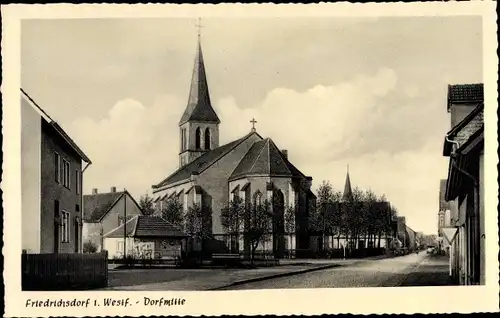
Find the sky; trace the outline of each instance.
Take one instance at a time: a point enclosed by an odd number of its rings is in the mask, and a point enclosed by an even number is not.
[[[312,176],[314,190],[326,179],[338,191],[343,190],[348,164],[352,186],[386,196],[412,229],[430,234],[436,233],[439,198],[439,180],[447,176],[448,159],[442,156],[443,137],[450,128],[450,119],[446,109],[447,84],[483,82],[481,18],[472,16],[414,17],[344,18],[332,17],[304,18],[210,18],[202,20],[201,39],[212,103],[221,120],[220,145],[247,134],[251,128],[250,120],[255,117],[257,131],[264,137],[271,137],[278,147],[288,150],[289,158],[304,174]],[[113,186],[128,189],[135,198],[151,192],[151,185],[159,182],[178,168],[179,131],[178,122],[186,106],[194,60],[197,37],[196,19],[178,18],[23,20],[21,28],[21,72],[23,89],[67,131],[93,162],[84,174],[84,193],[90,193],[94,187],[105,193]]]

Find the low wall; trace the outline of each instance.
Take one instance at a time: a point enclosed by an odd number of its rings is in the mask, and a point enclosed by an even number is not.
[[[67,290],[101,288],[107,286],[108,272],[108,264],[106,252],[101,253],[83,254],[79,253],[65,254],[22,254],[22,290]]]

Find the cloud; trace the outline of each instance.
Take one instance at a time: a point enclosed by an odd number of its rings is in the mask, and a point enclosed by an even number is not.
[[[239,108],[236,101],[233,97],[224,98],[217,105],[217,110],[222,119],[221,135],[228,136],[233,139],[249,131],[250,125],[246,123],[254,116],[257,120],[257,130],[265,136],[271,136],[278,145],[291,149],[297,148],[295,155],[297,159],[322,162],[327,158],[346,146],[346,141],[357,134],[367,124],[367,120],[378,119],[380,116],[377,110],[378,102],[397,87],[397,74],[391,69],[383,68],[371,75],[360,75],[348,81],[330,86],[319,85],[302,92],[284,88],[277,88],[269,92],[262,103],[252,108]],[[224,123],[231,123],[236,121],[242,124],[224,126]]]
[[[100,120],[94,120],[88,117],[76,120],[71,127],[70,131],[93,162],[93,163],[85,173],[84,186],[86,192],[93,188],[97,188],[101,191],[108,191],[109,187],[127,188],[135,196],[140,196],[150,190],[152,184],[156,183],[176,168],[178,151],[177,126],[181,113],[182,105],[182,100],[172,95],[165,95],[159,97],[148,107],[133,99],[124,99],[119,101],[111,108],[106,117]]]

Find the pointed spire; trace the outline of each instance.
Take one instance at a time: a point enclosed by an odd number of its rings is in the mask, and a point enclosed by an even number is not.
[[[201,45],[199,28],[202,26],[198,26],[198,39],[197,48],[189,95],[188,104],[182,117],[179,123],[181,125],[191,120],[206,122],[210,122],[221,123],[216,113],[211,104],[203,56]]]
[[[352,198],[352,191],[350,179],[349,174],[349,165],[347,165],[347,172],[346,177],[344,190],[343,197],[342,196],[343,201],[347,201]]]

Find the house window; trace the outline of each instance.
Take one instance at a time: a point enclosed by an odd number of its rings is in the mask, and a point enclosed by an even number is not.
[[[117,241],[117,252],[122,253],[123,253],[124,249],[124,241]]]
[[[81,179],[80,177],[81,175],[79,170],[76,170],[75,178],[76,182],[76,194],[80,194],[81,188]]]
[[[205,133],[204,140],[205,138],[205,150],[210,150],[211,148],[211,142],[210,144],[211,138],[210,129],[208,128],[206,128]]]
[[[201,129],[198,127],[196,130],[196,135],[195,133],[196,139],[195,148],[198,149],[202,148],[201,147]]]
[[[59,183],[61,182],[61,178],[60,167],[61,167],[60,156],[56,151],[54,154],[55,155],[54,158],[55,176],[55,180],[58,184]]]
[[[62,220],[61,225],[62,229],[61,238],[62,242],[69,242],[70,228],[70,214],[71,213],[64,211],[62,213]]]
[[[67,160],[63,159],[62,158],[61,166],[61,170],[62,176],[61,174],[62,179],[62,183],[65,187],[70,188],[70,164]]]

